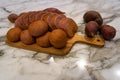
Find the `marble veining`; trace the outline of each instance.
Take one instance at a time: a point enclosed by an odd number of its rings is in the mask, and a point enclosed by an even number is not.
[[[120,80],[120,68],[119,70],[120,64],[120,13],[120,9],[119,4],[120,6],[120,0],[69,0],[1,0],[0,3],[0,80]],[[7,18],[7,17],[10,13],[14,13],[19,14],[22,12],[24,12],[36,10],[41,10],[49,7],[55,7],[65,12],[66,13],[65,15],[74,19],[78,26],[79,26],[78,31],[79,34],[84,34],[85,32],[84,31],[85,25],[83,21],[83,15],[86,11],[91,10],[95,10],[99,12],[102,16],[104,20],[104,24],[108,24],[113,26],[116,28],[117,32],[115,37],[113,40],[105,42],[105,46],[101,48],[82,43],[78,43],[74,45],[74,46],[68,55],[64,56],[58,56],[35,52],[17,48],[11,47],[5,44],[5,40],[7,31],[12,27],[15,25],[11,23],[10,23]]]

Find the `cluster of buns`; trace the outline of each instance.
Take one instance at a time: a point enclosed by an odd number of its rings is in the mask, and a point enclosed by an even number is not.
[[[77,27],[78,28],[76,23],[72,19],[65,16],[63,12],[55,8],[47,8],[47,9],[40,11],[33,11],[22,13],[16,18],[16,20],[12,20],[12,18],[15,19],[15,18],[11,17],[14,15],[10,16],[8,16],[8,19],[13,22],[14,22],[15,26],[14,28],[10,29],[7,33],[7,39],[10,41],[14,42],[19,41],[23,42],[23,43],[28,45],[36,43],[40,46],[43,47],[48,47],[52,46],[56,48],[61,48],[65,47],[66,44],[68,39],[74,36],[74,35],[77,31]]]

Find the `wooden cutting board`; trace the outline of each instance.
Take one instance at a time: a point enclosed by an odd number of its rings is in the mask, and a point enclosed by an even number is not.
[[[7,40],[6,39],[6,43],[7,45],[19,48],[21,48],[34,51],[39,52],[41,52],[49,54],[58,55],[62,55],[60,56],[68,54],[72,47],[75,43],[80,42],[86,43],[92,45],[94,45],[100,47],[104,46],[105,42],[104,39],[99,36],[97,36],[93,38],[89,38],[85,36],[81,35],[79,35],[76,33],[73,38],[69,39],[67,43],[66,47],[65,47],[61,49],[57,49],[53,47],[45,48],[43,48],[37,45],[38,44],[26,45],[19,41],[20,42],[11,42]]]

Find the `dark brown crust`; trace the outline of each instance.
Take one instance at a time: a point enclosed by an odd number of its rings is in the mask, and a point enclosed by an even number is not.
[[[40,15],[42,11],[38,11],[36,15],[34,17],[35,21],[37,21],[39,17],[37,16]]]
[[[25,29],[23,22],[24,16],[28,14],[26,13],[25,13],[19,17],[15,22],[15,27],[18,27],[22,29]]]
[[[48,23],[49,25],[52,30],[57,29],[55,25],[54,24],[54,17],[58,15],[59,14],[54,13],[50,15],[48,20],[50,21]]]
[[[74,36],[74,35],[77,31],[77,25],[72,21],[74,20],[69,19],[65,22],[69,22],[64,26],[66,27],[66,31],[68,35],[70,38]]]
[[[52,18],[50,24],[52,25],[50,26],[56,27],[54,21],[55,23],[56,17],[60,14],[55,14]]]
[[[8,16],[8,20],[13,23],[15,22],[15,20],[19,17],[17,16],[19,15],[12,13]]]
[[[66,19],[68,22],[68,26],[71,26],[73,31],[73,32],[77,32],[78,26],[77,28],[77,24],[74,22],[75,21],[70,18],[66,18]]]
[[[77,24],[70,18],[65,18],[61,19],[61,21],[59,23],[57,28],[61,28],[62,29],[67,33],[68,37],[70,37],[70,38],[74,36],[74,35],[77,31]]]
[[[70,38],[74,36],[74,32],[73,31],[72,26],[68,26],[69,24],[69,20],[68,22],[66,18],[64,18],[60,20],[58,25],[58,29],[60,29],[64,30],[68,37]]]
[[[41,20],[41,17],[47,12],[40,12],[42,13],[38,15],[38,20]]]
[[[57,15],[55,22],[54,23],[57,28],[60,26],[58,25],[60,22],[60,20],[61,22],[63,18],[67,18],[66,17],[65,15],[59,15],[58,17]]]
[[[31,14],[29,16],[29,22],[30,24],[35,21],[34,17],[36,12],[31,12]]]
[[[50,7],[52,8],[47,8],[43,10],[43,11],[55,13],[60,14],[65,14],[65,12],[63,12],[56,8],[54,8]]]
[[[35,15],[38,14],[38,11],[35,11],[32,17],[33,18],[33,22],[37,20],[35,20]]]
[[[65,25],[66,24],[65,19],[67,18],[63,18],[59,20],[57,26],[56,24],[57,28],[65,30],[64,24]]]
[[[45,15],[43,19],[47,24],[48,22],[48,18],[51,13],[49,11],[48,14]]]
[[[45,13],[41,15],[40,20],[43,20],[44,22],[44,17],[48,15],[49,13],[50,12],[45,12]]]
[[[28,18],[29,13],[27,13],[27,15],[26,13],[22,19],[22,22],[24,26],[24,29],[28,29],[29,23],[29,16]]]
[[[27,12],[23,12],[19,14],[19,17],[26,13]]]
[[[32,11],[30,12],[29,12],[22,14],[19,18],[15,23],[15,26],[17,26],[21,28],[22,29],[28,29],[28,27],[32,22],[36,21],[41,20],[47,23],[49,27],[49,29],[48,27],[49,31],[51,31],[58,28],[61,29],[62,29],[67,33],[68,37],[73,37],[74,33],[76,33],[78,28],[77,27],[76,23],[71,18],[67,18],[65,15],[61,14],[54,13],[46,11]]]
[[[51,25],[51,21],[55,14],[53,12],[52,15],[51,13],[47,19],[47,20],[49,27],[53,30],[57,28],[55,28]]]
[[[49,16],[50,12],[46,12],[44,16],[43,18],[42,16],[42,20],[46,22],[46,18]]]
[[[54,23],[55,21],[55,19],[58,14],[56,14],[51,18],[50,22],[50,26],[52,26],[53,30],[56,29],[57,29]]]

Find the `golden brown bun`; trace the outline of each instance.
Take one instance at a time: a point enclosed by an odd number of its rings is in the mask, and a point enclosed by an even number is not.
[[[22,31],[20,36],[21,42],[23,42],[25,44],[29,45],[34,43],[36,41],[34,39],[30,34],[28,30],[23,30],[25,31]]]
[[[22,30],[20,28],[14,27],[16,28],[11,28],[7,33],[7,39],[10,41],[15,42],[20,40],[20,35]]]
[[[31,35],[35,37],[41,36],[45,34],[48,30],[48,26],[44,21],[40,20],[39,20],[37,21],[36,21],[30,24],[29,28],[28,29]]]
[[[45,47],[50,47],[51,46],[49,40],[49,36],[51,32],[48,32],[42,36],[41,36],[36,39],[36,43],[40,46],[43,47],[47,48]]]
[[[65,32],[61,29],[56,29],[52,31],[49,37],[49,39],[50,43],[54,46],[52,47],[58,48],[62,48],[66,46],[67,40],[67,36]]]

